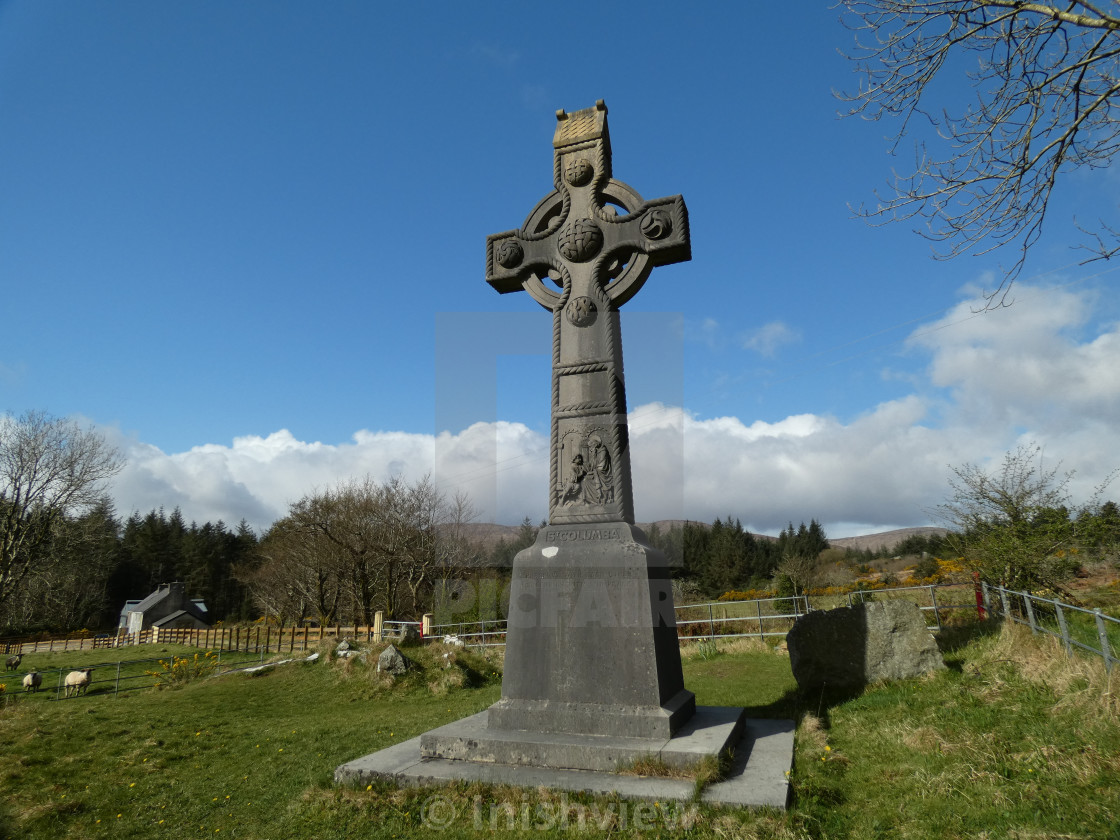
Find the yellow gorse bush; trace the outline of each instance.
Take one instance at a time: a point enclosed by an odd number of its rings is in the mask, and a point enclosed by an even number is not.
[[[209,676],[216,672],[218,665],[218,657],[214,652],[208,651],[201,655],[196,653],[191,657],[172,656],[171,661],[159,660],[160,671],[146,671],[147,674],[156,678],[155,687],[160,688],[183,685],[197,679]]]
[[[716,600],[723,601],[740,601],[764,599],[773,597],[773,593],[766,590],[750,589],[746,590],[732,590],[724,593]]]

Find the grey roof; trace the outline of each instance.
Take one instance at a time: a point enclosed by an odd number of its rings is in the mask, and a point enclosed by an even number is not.
[[[186,616],[196,621],[198,620],[197,616],[186,610],[179,610],[151,623],[153,627],[162,627],[172,623],[182,617]]]
[[[162,586],[140,601],[134,609],[136,611],[145,612],[157,603],[170,595],[170,589]]]

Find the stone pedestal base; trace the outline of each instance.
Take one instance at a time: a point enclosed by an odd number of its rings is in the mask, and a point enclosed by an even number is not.
[[[420,755],[426,759],[440,758],[476,762],[612,772],[623,770],[642,759],[657,760],[672,768],[686,771],[707,756],[719,757],[728,753],[743,737],[744,709],[725,707],[701,707],[673,738],[643,738],[619,736],[571,734],[496,729],[488,725],[487,717],[493,715],[493,709],[430,731],[420,737]]]
[[[502,697],[490,710],[489,728],[665,740],[688,721],[695,708],[695,697],[684,688],[668,562],[662,553],[650,546],[642,530],[622,521],[581,525],[549,525],[540,529],[535,544],[519,553],[514,562],[510,593]]]
[[[793,721],[745,719],[743,709],[721,707],[698,707],[692,720],[674,738],[657,741],[599,736],[572,736],[519,732],[501,733],[486,726],[486,712],[463,719],[400,744],[341,765],[335,771],[336,783],[366,785],[377,779],[390,779],[399,784],[426,785],[468,781],[590,793],[660,801],[692,801],[696,785],[692,779],[633,775],[613,772],[639,758],[658,757],[669,766],[683,768],[694,765],[706,756],[730,753],[730,770],[723,779],[704,788],[699,799],[705,803],[744,807],[787,808],[789,789],[787,773],[792,768],[794,727]],[[569,769],[567,765],[595,765],[606,769]],[[456,757],[424,757],[425,749]]]
[[[646,759],[686,772],[707,758],[730,757],[734,765],[729,778],[709,786],[701,798],[708,802],[785,808],[788,791],[786,773],[792,766],[794,726],[790,721],[746,720],[743,708],[696,707],[694,694],[684,689],[668,565],[663,554],[650,546],[640,530],[624,522],[542,527],[535,544],[516,556],[512,578],[502,698],[487,711],[433,730],[402,744],[337,767],[335,780],[364,782],[380,777],[413,784],[461,780],[616,794],[634,798],[691,800],[696,792],[692,778],[641,777],[626,771]]]

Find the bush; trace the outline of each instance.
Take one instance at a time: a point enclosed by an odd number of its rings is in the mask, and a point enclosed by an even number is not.
[[[940,570],[937,558],[927,556],[921,559],[914,567],[914,578],[924,580],[938,579],[940,576]]]
[[[195,680],[213,675],[217,671],[218,665],[217,655],[213,652],[208,651],[200,656],[197,652],[193,657],[181,657],[173,655],[170,660],[159,660],[160,671],[146,671],[147,674],[156,678],[155,686],[158,690],[167,687],[179,687]]]

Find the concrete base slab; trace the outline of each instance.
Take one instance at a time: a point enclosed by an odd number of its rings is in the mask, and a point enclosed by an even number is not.
[[[335,772],[335,782],[366,785],[376,779],[391,779],[401,784],[424,785],[471,781],[607,795],[614,794],[627,798],[664,801],[689,801],[695,796],[694,782],[683,779],[626,775],[602,770],[568,769],[496,762],[421,757],[423,735],[339,766]],[[732,767],[726,778],[705,788],[700,799],[706,803],[729,806],[786,808],[789,794],[787,771],[792,770],[794,722],[786,720],[744,719],[739,741],[731,745],[733,752]],[[690,735],[682,731],[681,736],[695,738],[697,747],[708,738],[700,727]],[[486,712],[456,723],[477,728],[478,718]],[[669,742],[670,757],[675,752],[691,752]],[[705,707],[697,709],[698,716]]]
[[[689,769],[707,756],[722,756],[741,740],[745,712],[742,708],[719,707],[700,707],[689,721],[671,738],[643,738],[511,730],[488,728],[489,712],[483,712],[428,732],[421,736],[421,757],[425,759],[445,759],[554,768],[615,772],[644,759],[658,760],[675,769]]]

